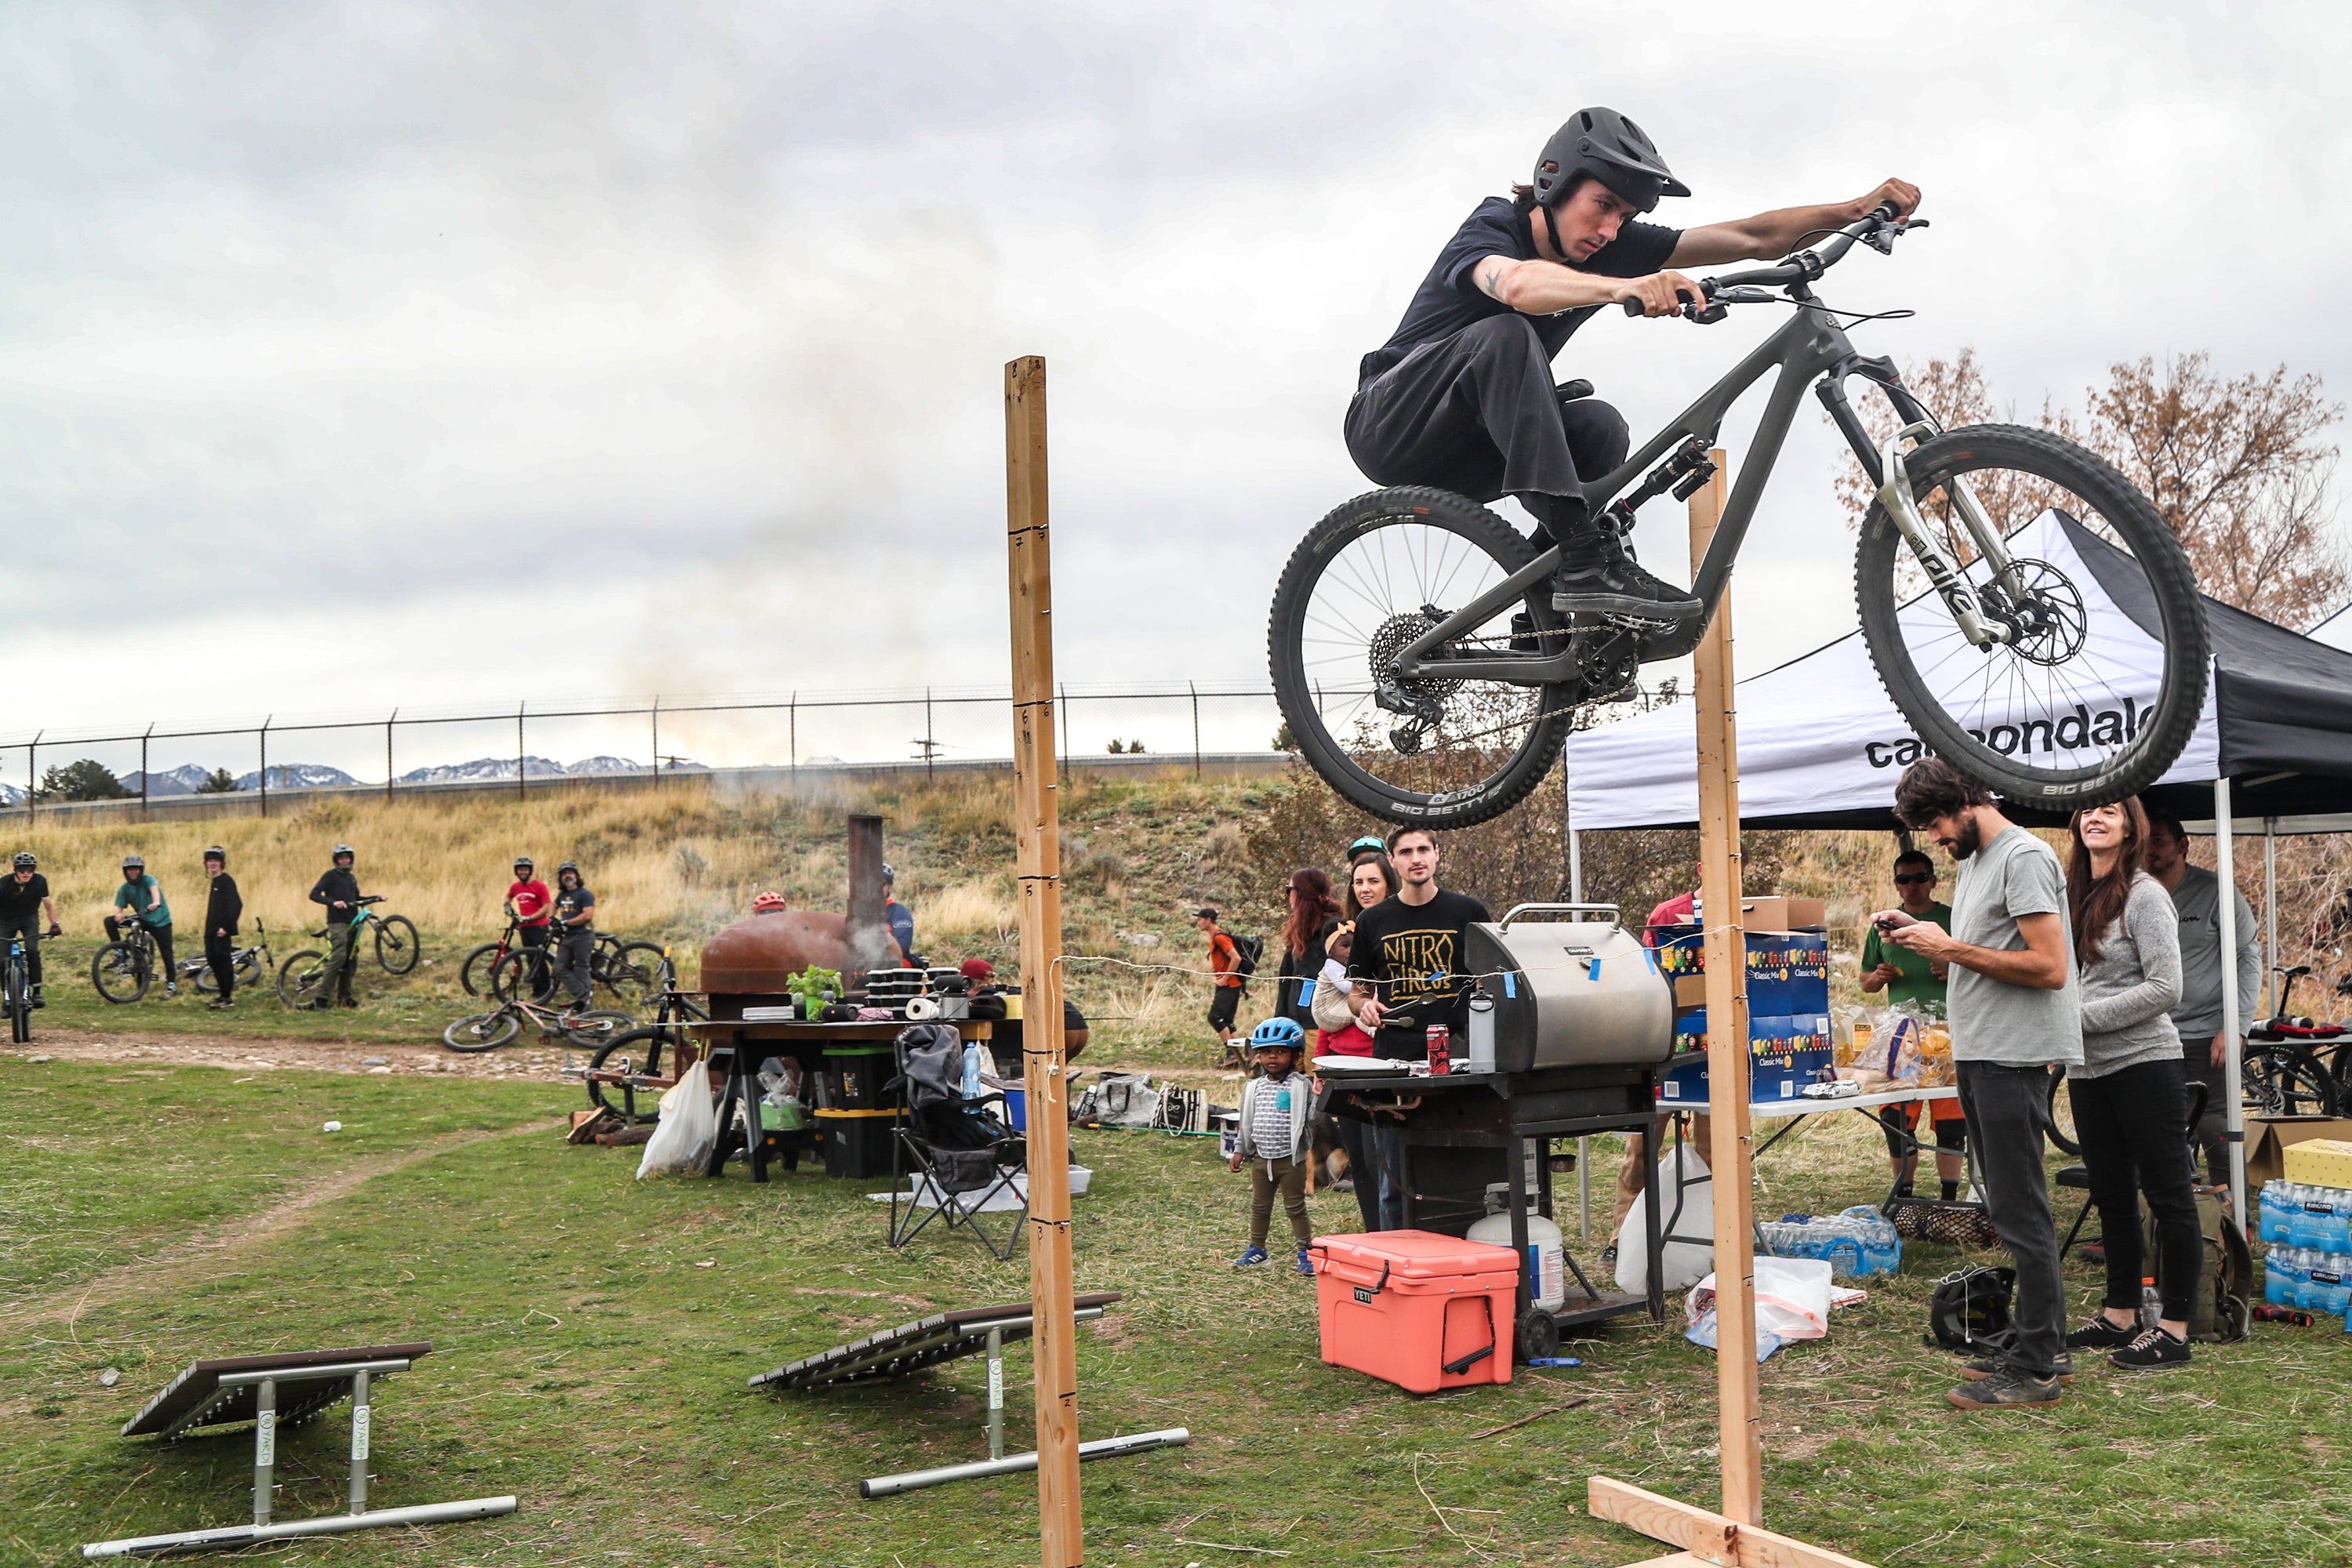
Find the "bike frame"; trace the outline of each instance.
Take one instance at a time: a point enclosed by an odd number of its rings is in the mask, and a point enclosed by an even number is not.
[[[1800,286],[1793,316],[1612,472],[1585,489],[1594,516],[1675,447],[1694,437],[1711,447],[1731,406],[1770,371],[1779,370],[1754,437],[1692,588],[1704,613],[1641,637],[1640,658],[1646,662],[1680,657],[1696,649],[1721,598],[1732,567],[1790,426],[1805,384],[1818,377],[1814,391],[1885,500],[1890,463],[1905,436],[1936,433],[1941,426],[1902,383],[1891,359],[1859,355],[1832,311]],[[1443,643],[1470,634],[1547,584],[1560,563],[1556,545],[1438,622],[1400,651],[1395,670],[1402,679],[1484,679],[1532,688],[1580,679],[1581,658],[1573,639],[1557,654],[1495,652],[1475,657],[1431,656]],[[1972,595],[1916,524],[1906,489],[1892,510],[1965,630],[1977,621]],[[1856,374],[1879,387],[1906,425],[1884,455],[1874,447],[1845,394],[1844,383]],[[2003,576],[2012,570],[1997,533],[1969,495],[1960,507],[1978,546]]]

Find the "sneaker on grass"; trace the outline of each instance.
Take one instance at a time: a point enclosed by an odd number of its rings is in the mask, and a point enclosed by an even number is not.
[[[1267,1263],[1269,1256],[1264,1247],[1253,1245],[1247,1247],[1244,1252],[1234,1260],[1233,1267],[1238,1268],[1260,1266]]]
[[[2091,1318],[2082,1326],[2069,1332],[2065,1342],[2070,1348],[2112,1351],[2132,1344],[2140,1335],[2141,1331],[2137,1324],[2119,1326],[2100,1313]]]
[[[1316,1272],[1307,1247],[1299,1247],[1297,1254],[1297,1271],[1299,1275],[1312,1277]]]
[[[2006,1366],[1979,1380],[1965,1383],[1948,1392],[1948,1400],[1953,1405],[1966,1409],[1999,1409],[2053,1406],[2063,1396],[2059,1378],[2035,1378]]]
[[[2108,1355],[2110,1363],[2123,1370],[2150,1370],[2186,1365],[2191,1361],[2189,1344],[2158,1326],[2151,1326],[2142,1331],[2126,1345]]]
[[[1975,1382],[1985,1380],[2004,1370],[2006,1363],[2001,1355],[1994,1354],[1969,1361],[1962,1365],[1961,1375],[1965,1381]],[[2063,1353],[2053,1371],[2054,1379],[2061,1384],[2070,1384],[2075,1380],[2071,1357]]]

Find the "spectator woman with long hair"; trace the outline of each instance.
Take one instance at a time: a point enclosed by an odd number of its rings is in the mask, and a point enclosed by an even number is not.
[[[2188,1363],[2188,1322],[2202,1263],[2180,1049],[2168,1016],[2181,995],[2182,977],[2177,912],[2163,886],[2143,869],[2149,822],[2137,797],[2074,813],[2066,885],[2082,997],[2084,1065],[2068,1068],[2070,1096],[2091,1194],[2102,1217],[2106,1274],[2103,1310],[2067,1336],[2070,1350],[2107,1350],[2112,1364],[2135,1371]],[[2144,1262],[2137,1199],[2143,1194],[2157,1224],[2161,1321],[2151,1327],[2139,1326]]]
[[[1366,909],[1395,895],[1400,884],[1394,868],[1384,853],[1369,853],[1357,856],[1349,867],[1345,906],[1345,919],[1351,926]]]
[[[1349,1157],[1352,1184],[1367,1232],[1401,1228],[1402,1225],[1402,1184],[1397,1174],[1402,1163],[1402,1139],[1398,1130],[1345,1115],[1333,1116],[1341,1145]],[[1372,850],[1356,854],[1349,869],[1344,908],[1347,920],[1326,942],[1352,939],[1353,924],[1364,910],[1395,895],[1400,879],[1384,852]],[[1338,1047],[1339,1054],[1373,1055],[1372,1040],[1359,1028],[1336,1031],[1348,1037],[1349,1044]],[[1352,1008],[1354,1000],[1350,987],[1345,1005]],[[1336,984],[1345,987],[1344,968]],[[1327,1040],[1336,1032],[1327,1029]]]
[[[1339,925],[1339,905],[1328,875],[1320,868],[1310,867],[1294,870],[1287,887],[1288,916],[1282,933],[1284,947],[1276,979],[1276,1014],[1291,1018],[1310,1034],[1318,1028],[1311,1009],[1313,991],[1326,961],[1326,941]]]

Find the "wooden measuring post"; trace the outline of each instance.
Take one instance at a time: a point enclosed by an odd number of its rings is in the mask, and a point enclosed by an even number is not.
[[[1730,597],[1727,587],[1695,654],[1697,771],[1712,1144],[1707,1155],[1713,1175],[1722,1515],[1752,1524],[1761,1524],[1759,1373],[1753,1352],[1755,1329],[1748,1023],[1747,997]],[[1716,474],[1689,502],[1690,556],[1696,578],[1727,497],[1727,454],[1717,448]]]
[[[1719,1510],[1708,1510],[1597,1476],[1589,1484],[1589,1510],[1682,1549],[1633,1568],[1706,1563],[1729,1568],[1867,1568],[1851,1558],[1764,1531],[1762,1523],[1759,1379],[1754,1352],[1755,1320],[1750,1075],[1730,603],[1727,586],[1695,656],[1696,722],[1711,1142],[1707,1154],[1712,1172],[1721,1501]],[[1695,579],[1727,503],[1728,458],[1719,448],[1711,454],[1717,471],[1689,504],[1690,560]]]
[[[1031,1284],[1034,1318],[1033,1358],[1042,1561],[1045,1568],[1076,1568],[1084,1562],[1075,1360],[1066,1093],[1059,894],[1058,808],[1052,644],[1045,361],[1036,355],[1009,362],[1005,375],[1009,570],[1024,1085],[1026,1090]]]

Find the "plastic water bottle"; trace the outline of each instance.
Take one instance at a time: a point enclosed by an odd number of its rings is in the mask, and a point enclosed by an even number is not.
[[[2306,1249],[2316,1247],[2319,1240],[2320,1219],[2312,1210],[2309,1187],[2302,1184],[2293,1184],[2289,1190],[2290,1211],[2287,1241],[2292,1247]]]
[[[2258,1237],[2263,1243],[2283,1244],[2287,1242],[2290,1219],[2288,1184],[2275,1178],[2265,1183],[2260,1194]]]
[[[2347,1281],[2347,1271],[2352,1271],[2352,1257],[2335,1253],[2318,1253],[2310,1258],[2305,1304],[2309,1310],[2332,1313],[2346,1313],[2348,1297],[2352,1297],[2352,1281]]]
[[[2326,1251],[2338,1254],[2352,1254],[2352,1190],[2322,1188],[2318,1190],[2318,1201],[2326,1203],[2328,1211],[2320,1223],[2321,1240],[2316,1244]]]
[[[2141,1328],[2156,1327],[2162,1319],[2161,1299],[2153,1278],[2144,1276],[2137,1321]]]
[[[2285,1261],[2286,1249],[2282,1246],[2273,1246],[2266,1256],[2265,1269],[2264,1300],[2270,1306],[2292,1306]]]

